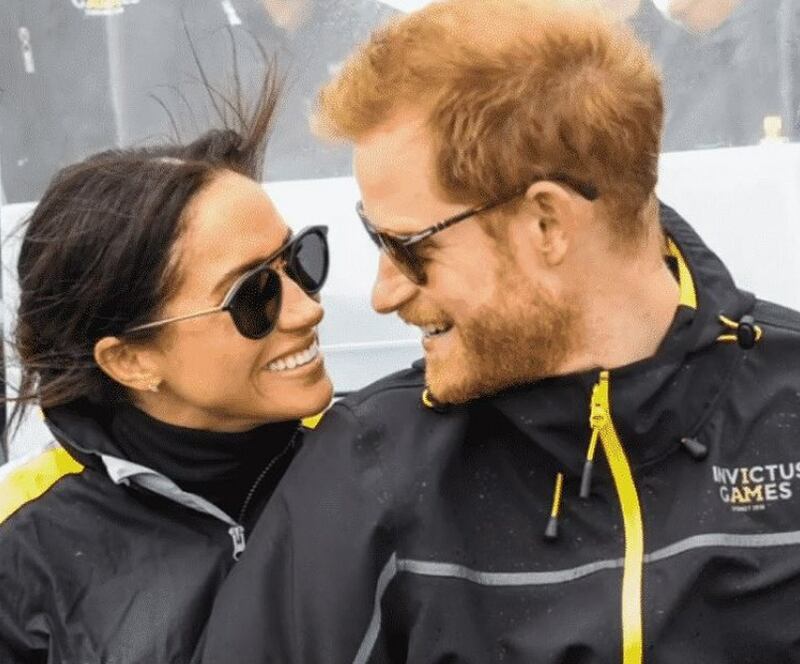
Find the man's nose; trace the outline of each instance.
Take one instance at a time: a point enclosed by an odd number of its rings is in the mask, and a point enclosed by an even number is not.
[[[403,274],[385,254],[381,251],[379,261],[378,270],[372,292],[372,307],[377,313],[387,314],[395,311],[415,296],[419,288]]]

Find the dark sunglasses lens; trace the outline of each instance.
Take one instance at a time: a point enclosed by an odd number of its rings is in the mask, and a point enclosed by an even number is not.
[[[281,301],[281,289],[280,278],[276,272],[270,268],[265,268],[253,274],[243,281],[229,305],[229,310],[236,326],[240,333],[246,337],[256,339],[266,336],[272,329],[279,316]]]
[[[414,250],[390,235],[376,231],[364,214],[360,204],[356,208],[360,219],[369,237],[379,250],[384,251],[402,273],[417,285],[424,285],[426,281],[424,269],[421,262],[414,253]]]
[[[413,248],[405,245],[390,236],[382,236],[382,245],[387,254],[392,260],[401,272],[413,282],[418,285],[424,285],[426,281],[426,277],[422,263],[414,252]]]
[[[287,267],[291,277],[297,282],[306,293],[313,295],[320,291],[324,284],[327,276],[329,264],[329,258],[327,240],[324,234],[318,231],[311,231],[298,239]]]

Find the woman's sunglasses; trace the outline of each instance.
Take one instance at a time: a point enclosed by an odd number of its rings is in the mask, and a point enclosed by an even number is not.
[[[494,208],[501,206],[525,194],[527,186],[504,198],[469,209],[457,215],[444,220],[414,234],[406,235],[394,234],[379,230],[367,217],[364,212],[362,202],[357,202],[356,211],[368,235],[375,245],[387,255],[401,272],[413,283],[420,286],[425,285],[427,280],[423,258],[420,251],[423,242],[432,236],[462,221]],[[552,180],[566,185],[591,202],[599,197],[598,191],[593,185],[579,182],[563,174],[553,174],[535,181]]]
[[[329,265],[329,254],[327,240],[327,226],[318,225],[303,229],[257,266],[242,274],[232,285],[219,306],[189,314],[148,323],[127,329],[124,334],[137,332],[180,321],[226,311],[230,314],[237,329],[244,336],[251,339],[262,339],[273,330],[280,314],[282,299],[282,288],[280,275],[270,264],[278,259],[282,259],[284,272],[307,294],[312,296],[318,293],[326,281]]]

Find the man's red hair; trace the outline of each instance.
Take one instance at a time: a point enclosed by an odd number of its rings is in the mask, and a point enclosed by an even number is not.
[[[438,183],[445,197],[454,201],[477,203],[503,198],[545,174],[562,173],[596,186],[615,231],[631,240],[643,231],[642,212],[656,185],[663,112],[660,78],[645,47],[624,27],[613,23],[593,9],[554,0],[448,0],[401,17],[378,30],[346,63],[341,71],[319,94],[316,126],[323,135],[355,142],[402,110],[417,109],[425,115],[434,146]]]

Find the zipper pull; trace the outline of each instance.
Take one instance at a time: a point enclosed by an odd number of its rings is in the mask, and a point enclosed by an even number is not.
[[[233,559],[238,561],[242,553],[246,547],[245,530],[242,525],[232,526],[228,531],[232,539],[233,545]]]
[[[587,500],[590,496],[594,457],[601,430],[607,425],[609,416],[607,404],[608,400],[608,371],[601,371],[598,382],[593,388],[591,397],[589,422],[592,433],[581,477],[580,497]]]
[[[608,421],[609,414],[608,403],[608,371],[603,370],[600,374],[598,382],[593,388],[591,400],[590,421],[590,427],[594,430],[598,431],[605,427]]]
[[[598,437],[599,430],[593,430],[592,435],[587,453],[587,457],[584,463],[581,479],[580,491],[579,495],[581,499],[588,499],[590,495],[592,474],[593,470],[593,459]]]
[[[695,438],[691,437],[685,437],[680,440],[681,444],[694,460],[701,461],[707,457],[708,453],[708,447]]]
[[[563,485],[563,473],[558,472],[556,476],[553,501],[550,517],[547,524],[544,536],[546,540],[555,541],[558,537],[559,516],[561,505]]]

